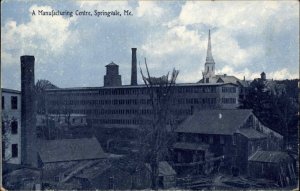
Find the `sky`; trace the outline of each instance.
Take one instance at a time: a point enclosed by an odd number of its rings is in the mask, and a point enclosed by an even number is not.
[[[28,1],[4,0],[1,5],[1,87],[20,90],[20,55],[35,55],[35,80],[42,79],[48,80],[59,87],[96,87],[103,86],[103,77],[106,71],[105,66],[112,61],[118,65],[123,85],[130,84],[131,66],[131,48],[137,48],[137,59],[140,66],[145,71],[144,58],[146,58],[149,69],[152,76],[161,76],[175,68],[180,71],[177,82],[184,83],[194,83],[201,79],[205,61],[209,28],[211,32],[212,53],[215,61],[216,74],[222,74],[233,75],[241,79],[245,78],[249,80],[260,77],[260,73],[264,71],[269,79],[290,79],[299,78],[299,1],[293,1],[151,1],[71,1]],[[119,11],[122,16],[75,16],[75,10],[82,11],[89,11],[93,14],[94,10],[103,11]],[[49,11],[72,11],[74,16],[45,16],[37,14],[38,10]],[[131,16],[123,15],[124,9],[132,12]],[[138,72],[138,83],[142,83],[141,76]]]

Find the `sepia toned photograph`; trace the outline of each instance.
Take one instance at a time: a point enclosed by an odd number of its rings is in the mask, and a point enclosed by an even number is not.
[[[299,14],[299,1],[188,1],[122,0],[118,1],[98,0],[45,0],[41,1],[3,0],[1,4],[1,133],[1,190],[295,190],[299,189]]]

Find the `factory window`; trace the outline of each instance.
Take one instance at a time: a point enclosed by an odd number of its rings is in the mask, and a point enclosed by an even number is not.
[[[232,104],[236,103],[236,99],[234,98],[222,98],[222,103],[227,104]]]
[[[178,93],[182,93],[183,91],[181,87],[178,88]]]
[[[211,92],[216,93],[216,87],[211,87]]]
[[[11,126],[11,134],[17,134],[18,132],[18,122],[16,121],[12,121]]]
[[[2,97],[2,109],[6,108],[5,107],[5,101],[4,103],[5,99],[3,95]]]
[[[222,87],[222,92],[225,93],[236,93],[236,88],[234,87]]]
[[[17,109],[18,102],[17,97],[18,96],[11,96],[11,109]]]
[[[224,137],[222,136],[220,136],[220,144],[224,144],[225,142]]]
[[[109,189],[114,189],[114,177],[109,177],[108,188]]]
[[[12,144],[11,150],[12,148],[11,152],[12,154],[12,158],[18,157],[18,144]]]
[[[236,145],[236,136],[233,136],[232,139],[232,145]]]

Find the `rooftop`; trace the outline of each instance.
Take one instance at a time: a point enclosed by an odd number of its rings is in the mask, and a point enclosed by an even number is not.
[[[11,93],[21,94],[21,91],[17,90],[9,89],[5,88],[1,88],[1,90],[2,92]]]
[[[247,161],[258,162],[274,163],[287,162],[291,162],[293,160],[286,152],[276,151],[257,151],[247,159],[249,160]]]
[[[179,126],[175,131],[178,132],[189,133],[210,134],[214,134],[233,135],[241,125],[243,125],[246,120],[252,114],[252,110],[246,109],[240,109],[224,110],[220,109],[218,110],[202,110],[195,112],[195,114],[189,117],[181,124]]]
[[[103,87],[105,86],[97,87],[77,87],[63,88],[51,89],[47,89],[45,90],[49,92],[62,91],[84,91],[88,90],[95,91],[103,89],[118,89],[123,88],[121,89],[140,88],[144,88],[147,86],[143,84],[139,84],[141,85],[127,85],[108,87]],[[191,86],[189,87],[198,86],[221,86],[227,84],[235,85],[236,87],[236,84],[232,83],[177,83],[176,82],[175,87],[186,87]]]
[[[211,81],[208,83],[231,83],[235,84],[240,81],[243,81],[241,80],[240,80],[234,76],[229,76],[225,74],[221,75],[216,75],[212,77],[209,80]],[[202,79],[197,83],[202,83],[203,81],[203,79]]]
[[[243,135],[249,139],[258,139],[267,138],[267,135],[260,132],[254,129],[250,128],[242,128],[238,130],[237,133],[239,133]]]
[[[91,138],[72,139],[50,140],[39,140],[38,147],[38,153],[43,163],[57,162],[70,161],[87,160],[94,159],[106,158],[107,156],[104,152],[100,144],[97,139],[95,137]]]
[[[112,62],[107,65],[106,64],[106,68],[108,66],[119,66],[113,62]]]

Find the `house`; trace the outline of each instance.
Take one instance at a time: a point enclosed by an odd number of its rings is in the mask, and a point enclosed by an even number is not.
[[[257,178],[264,178],[268,179],[273,180],[283,187],[297,184],[297,179],[295,165],[295,160],[288,154],[284,152],[278,151],[257,151],[251,155],[248,160],[248,173],[250,177]]]
[[[215,165],[222,164],[229,169],[232,167],[237,167],[242,173],[246,173],[248,157],[258,149],[267,150],[280,150],[282,143],[282,136],[261,124],[251,110],[244,110],[240,109],[230,110],[219,110],[202,110],[195,112],[195,114],[187,118],[175,131],[177,134],[177,142],[173,145],[174,153],[174,160],[178,167],[177,170],[182,171],[189,168],[193,171],[201,172],[203,166],[209,164],[213,167]]]
[[[107,158],[107,154],[103,150],[101,146],[95,137],[91,138],[73,139],[49,140],[38,140],[38,159],[39,167],[41,168],[43,173],[42,177],[43,181],[66,182],[70,178],[76,173],[81,170],[88,167],[93,165]]]
[[[1,128],[2,130],[2,156],[5,162],[13,164],[21,164],[21,108],[21,92],[16,90],[1,88],[2,96],[2,103],[1,101],[2,108],[1,112],[2,124]]]

